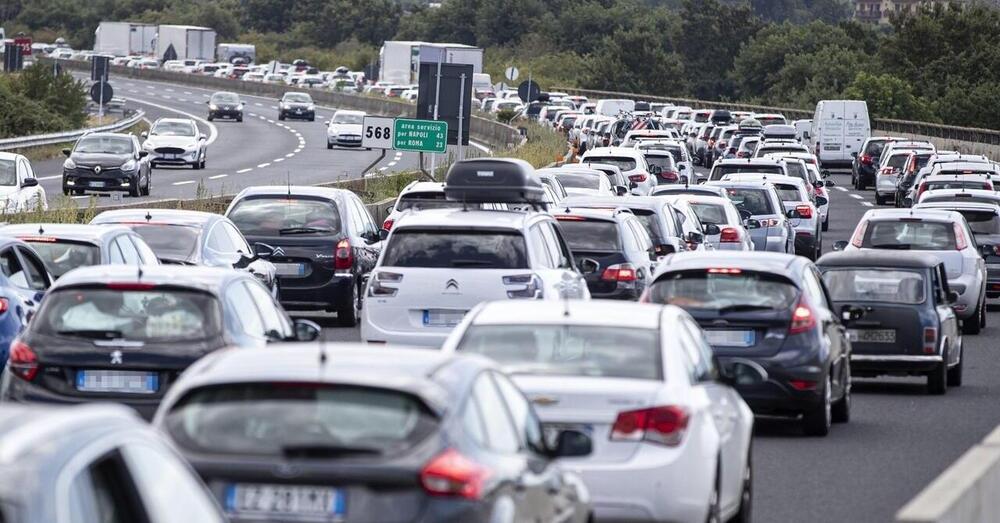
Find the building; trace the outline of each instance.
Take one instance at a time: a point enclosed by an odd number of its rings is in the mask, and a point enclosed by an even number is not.
[[[907,13],[913,13],[923,6],[958,4],[965,3],[965,0],[854,0],[855,8],[853,15],[855,20],[882,25],[888,25],[892,16],[897,16]]]

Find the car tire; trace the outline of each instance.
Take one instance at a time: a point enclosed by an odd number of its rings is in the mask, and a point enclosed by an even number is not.
[[[200,169],[204,169],[206,168],[207,160],[207,153],[202,155],[202,157],[200,161]]]
[[[70,196],[71,191],[68,187],[64,186],[63,185],[62,192],[63,194],[68,196],[69,194]]]
[[[313,116],[309,118],[308,121],[313,122],[315,121],[315,116]]]
[[[947,374],[947,386],[952,387],[961,387],[963,378],[964,356],[964,350],[960,350],[959,355],[959,361],[955,366],[948,369]]]
[[[279,113],[278,118],[281,121],[285,120],[285,115],[283,113]]]
[[[328,142],[327,144],[327,148],[328,150],[332,150],[334,145]]]
[[[197,160],[191,164],[192,169],[197,170],[198,170],[201,168],[201,164],[200,160]]]
[[[729,523],[751,523],[752,519],[753,478],[752,455],[752,443],[747,456],[740,496],[740,502],[739,509],[735,515],[729,520]]]
[[[358,320],[358,290],[356,283],[352,285],[352,293],[351,302],[348,306],[336,309],[337,319],[337,323],[342,327],[356,327]]]
[[[850,421],[852,381],[849,362],[845,366],[844,374],[845,388],[843,396],[832,405],[831,414],[831,421],[834,423],[846,423]]]
[[[151,192],[151,173],[149,173],[146,177],[146,182],[143,188],[142,193],[144,196],[149,196]]]
[[[821,229],[823,232],[827,232],[829,229],[829,216],[827,216],[827,218],[823,221]]]
[[[808,436],[820,437],[824,437],[828,435],[832,423],[831,382],[831,377],[828,376],[822,392],[823,396],[823,400],[811,410],[804,413],[801,420],[803,432]]]
[[[946,349],[944,353],[944,358],[940,364],[927,375],[927,393],[933,395],[942,395],[946,393],[947,387],[947,370],[948,350]]]
[[[983,300],[981,300],[976,309],[973,317],[963,321],[962,324],[962,330],[963,334],[976,335],[980,334],[983,326],[983,317],[985,314]]]
[[[207,117],[207,121],[211,122],[212,120],[213,122],[214,118],[210,113]]]
[[[237,116],[235,120],[237,122],[243,122],[243,116],[241,115],[239,116]]]
[[[141,196],[140,184],[141,180],[141,175],[137,175],[129,189],[129,197],[137,197]]]
[[[885,201],[876,190],[875,195],[875,199],[876,205],[885,205]]]
[[[706,518],[706,523],[722,523],[721,501],[720,488],[719,484],[721,474],[717,469],[716,477],[713,483],[713,487],[709,499],[709,503]],[[719,461],[721,461],[721,457],[718,457]]]

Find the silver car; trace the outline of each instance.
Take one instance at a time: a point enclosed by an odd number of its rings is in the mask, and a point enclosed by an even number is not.
[[[803,179],[791,176],[746,175],[741,174],[727,176],[726,180],[739,181],[765,181],[773,184],[783,204],[786,215],[789,219],[795,231],[795,253],[815,261],[822,254],[822,222],[818,204],[828,203],[825,197],[811,197],[808,187]]]
[[[156,120],[148,132],[141,133],[144,140],[142,147],[149,155],[149,162],[151,169],[161,165],[184,166],[190,166],[197,170],[205,168],[207,156],[207,137],[201,133],[196,123],[191,119],[177,118],[161,118]]]
[[[686,202],[695,212],[704,225],[716,225],[719,229],[719,234],[711,236],[706,235],[705,241],[714,246],[716,250],[751,251],[755,248],[749,231],[760,228],[760,222],[752,218],[744,218],[731,201],[727,197],[695,195],[678,195],[669,198]]]
[[[972,231],[963,215],[954,211],[913,208],[915,209],[883,209],[867,211],[859,223],[850,241],[836,242],[835,249],[844,251],[875,249],[903,250],[914,252],[925,252],[937,256],[945,264],[949,289],[958,293],[960,298],[952,305],[962,323],[965,334],[978,334],[986,323],[986,272],[985,261],[977,248]]]
[[[724,188],[728,197],[739,210],[745,210],[750,218],[758,220],[761,227],[750,231],[755,250],[794,254],[795,231],[778,194],[772,183],[764,181],[710,181],[705,184]],[[746,216],[746,212],[740,214]]]

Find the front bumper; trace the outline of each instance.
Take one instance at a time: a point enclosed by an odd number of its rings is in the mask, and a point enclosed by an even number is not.
[[[103,192],[112,191],[129,191],[137,181],[139,171],[125,172],[116,170],[113,174],[109,175],[102,174],[98,176],[92,172],[88,173],[81,173],[78,171],[64,170],[62,184],[65,189],[86,190]]]
[[[286,118],[309,119],[315,119],[315,111],[300,110],[290,109],[284,109],[278,113]]]
[[[161,153],[154,150],[146,150],[149,154],[148,158],[151,165],[188,165],[199,161],[199,150],[187,151],[183,153]]]
[[[344,147],[361,147],[361,135],[344,135],[330,136],[329,134],[327,140],[328,144]]]
[[[243,111],[236,109],[227,110],[223,109],[217,109],[219,110],[209,111],[208,115],[212,118],[228,118],[235,119],[243,117]]]

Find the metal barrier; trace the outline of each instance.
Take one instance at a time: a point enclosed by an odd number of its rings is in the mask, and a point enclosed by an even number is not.
[[[111,124],[102,126],[63,132],[12,138],[0,140],[0,150],[13,150],[48,145],[71,142],[75,141],[87,133],[102,132],[117,132],[129,128],[143,119],[146,114],[141,110],[128,117],[119,120]]]

